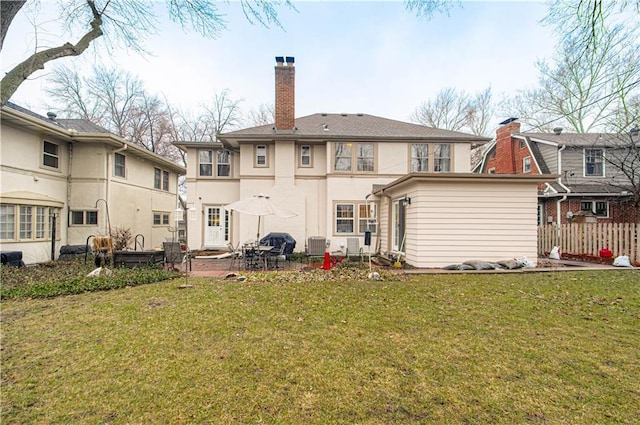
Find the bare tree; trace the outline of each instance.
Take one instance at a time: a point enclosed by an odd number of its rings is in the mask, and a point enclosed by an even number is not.
[[[485,135],[488,130],[488,124],[493,117],[494,109],[490,87],[475,95],[449,87],[441,90],[434,99],[426,101],[416,108],[411,117],[411,121],[427,126],[454,131],[465,131],[477,135]]]
[[[275,106],[273,103],[269,104],[262,103],[258,108],[250,110],[246,119],[245,120],[245,124],[248,126],[258,126],[272,124],[275,122]]]
[[[598,37],[594,48],[584,50],[582,32],[578,31],[562,37],[556,55],[551,63],[544,61],[536,63],[540,73],[538,88],[521,91],[510,103],[512,116],[519,116],[522,122],[536,128],[545,130],[558,125],[579,133],[597,131],[615,131],[637,121],[637,104],[640,87],[640,44],[638,40],[638,26],[628,26],[610,16],[611,7],[602,9],[603,17],[609,24],[596,33]],[[580,24],[574,8],[570,3],[562,2],[553,5],[556,20],[554,24],[560,27]],[[561,9],[565,14],[560,17]]]
[[[430,19],[437,12],[447,13],[456,5],[460,6],[460,1],[448,0],[405,0],[404,2],[406,10],[414,14],[420,18]]]
[[[95,67],[91,75],[82,77],[73,67],[60,66],[55,68],[49,79],[50,86],[45,90],[57,100],[56,105],[50,105],[51,110],[63,110],[68,117],[86,119],[134,143],[173,161],[184,164],[184,158],[176,147],[171,143],[174,132],[170,113],[171,109],[166,101],[148,92],[138,77],[115,68]]]
[[[600,38],[608,29],[608,19],[612,13],[630,17],[629,21],[625,25],[639,26],[638,19],[640,12],[640,0],[575,0],[570,2],[549,2],[549,12],[542,22],[552,24],[561,38],[572,38],[580,46],[580,50],[597,49]]]
[[[3,76],[0,85],[1,95],[0,104],[4,105],[23,82],[36,71],[44,68],[48,62],[65,57],[82,55],[97,39],[105,39],[105,47],[116,46],[123,46],[134,51],[144,52],[144,39],[157,31],[159,26],[153,11],[154,3],[143,0],[59,0],[60,17],[65,29],[71,32],[79,28],[82,33],[75,42],[68,42],[54,47],[39,49]],[[178,1],[170,0],[167,4],[170,19],[187,29],[192,29],[204,36],[216,38],[227,25],[223,14],[219,9],[220,3],[211,0]],[[294,9],[290,0],[263,0],[259,1],[241,0],[242,9],[246,18],[252,23],[256,22],[267,27],[271,25],[280,26],[277,15],[276,6],[283,5]],[[16,14],[25,6],[26,1],[1,1],[1,38],[2,44]]]

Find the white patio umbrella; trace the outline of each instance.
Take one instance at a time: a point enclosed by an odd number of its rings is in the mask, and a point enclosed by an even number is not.
[[[272,200],[269,195],[261,193],[247,199],[241,200],[225,205],[224,208],[231,211],[236,211],[243,214],[258,216],[257,241],[259,241],[260,225],[261,216],[273,215],[280,218],[291,218],[298,215],[285,206],[277,203]]]

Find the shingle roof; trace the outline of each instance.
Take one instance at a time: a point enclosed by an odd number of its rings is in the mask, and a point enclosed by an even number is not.
[[[99,133],[112,134],[111,132],[104,128],[87,120],[81,119],[57,119],[56,121],[62,126],[67,129],[72,129],[76,130],[80,132],[93,133]]]
[[[295,130],[276,130],[272,124],[249,128],[222,134],[221,138],[230,138],[272,136],[278,134],[290,134],[298,137],[343,138],[347,137],[362,138],[409,139],[440,139],[461,140],[477,142],[489,142],[489,138],[482,137],[459,132],[445,130],[364,114],[328,114],[319,113],[295,119]]]
[[[525,136],[536,140],[540,140],[552,142],[569,146],[589,146],[611,144],[618,144],[622,141],[627,141],[628,137],[623,134],[607,133],[562,133],[558,135],[551,133],[517,133],[513,135]]]
[[[564,181],[564,186],[570,189],[570,195],[581,196],[585,194],[602,195],[618,195],[624,189],[604,183],[600,184],[569,184]],[[567,194],[566,190],[559,184],[555,181],[547,183],[551,186],[561,195]]]

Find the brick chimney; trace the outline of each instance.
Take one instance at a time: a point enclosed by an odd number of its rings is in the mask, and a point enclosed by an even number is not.
[[[295,126],[295,76],[294,57],[286,57],[286,65],[284,57],[276,57],[275,78],[275,126],[277,130],[293,130]]]
[[[515,145],[520,143],[516,140],[512,140],[511,134],[520,132],[520,122],[517,121],[517,118],[510,118],[500,123],[501,127],[496,130],[496,162],[495,167],[496,173],[503,174],[512,174],[517,172]]]

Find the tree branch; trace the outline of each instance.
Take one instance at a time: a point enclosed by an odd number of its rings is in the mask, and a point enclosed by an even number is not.
[[[44,65],[48,62],[59,58],[71,56],[78,56],[88,48],[92,41],[103,35],[102,28],[102,17],[96,9],[93,1],[87,1],[92,10],[94,18],[90,24],[92,29],[88,32],[74,45],[70,43],[66,43],[61,46],[51,48],[35,53],[8,72],[3,77],[0,85],[1,97],[0,105],[5,105],[18,88],[31,74],[40,69],[44,69]]]

